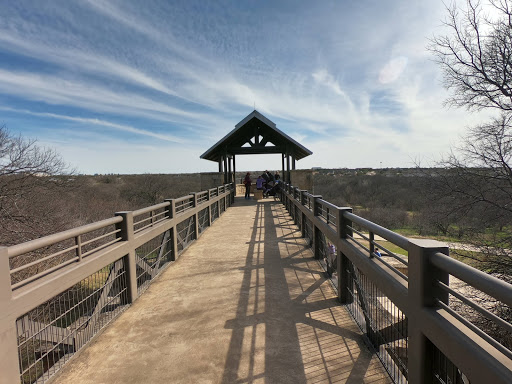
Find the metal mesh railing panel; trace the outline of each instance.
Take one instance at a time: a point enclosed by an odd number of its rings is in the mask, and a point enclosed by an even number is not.
[[[432,362],[433,382],[435,384],[468,384],[470,383],[466,376],[438,349],[433,345],[433,358]]]
[[[218,219],[219,215],[218,204],[216,203],[214,204],[212,204],[211,209],[212,222]]]
[[[167,265],[172,259],[173,252],[172,247],[172,240],[170,235],[170,231],[167,231],[145,243],[136,249],[136,267],[137,289],[139,294],[143,292],[149,285],[152,279],[156,277],[163,267]]]
[[[207,208],[205,208],[198,213],[199,233],[202,233],[208,227],[209,221],[209,209]]]
[[[319,233],[317,241],[318,245],[319,259],[320,264],[326,273],[329,278],[333,283],[334,287],[337,287],[337,251],[331,240],[326,237],[324,233]]]
[[[195,216],[191,216],[191,217],[178,224],[177,225],[177,232],[178,250],[178,254],[188,247],[193,240],[195,240]]]
[[[407,325],[407,318],[399,308],[369,279],[348,261],[347,280],[346,284],[351,297],[347,306],[349,311],[359,327],[375,350],[379,358],[395,383],[407,383],[408,336]]]
[[[305,232],[305,237],[307,240],[309,245],[312,246],[313,244],[313,228],[311,220],[310,220],[306,218],[305,223],[305,227],[304,234]]]
[[[98,271],[67,290],[49,300],[17,319],[16,324],[18,343],[18,351],[21,373],[20,380],[21,384],[36,383],[44,383],[56,372],[103,327],[120,314],[127,305],[126,271],[124,265],[124,260],[120,259]]]

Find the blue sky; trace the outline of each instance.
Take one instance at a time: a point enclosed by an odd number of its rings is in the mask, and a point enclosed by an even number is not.
[[[466,126],[481,118],[462,110],[444,108],[442,104],[447,95],[441,84],[441,72],[426,49],[428,37],[443,32],[441,21],[445,15],[443,2],[438,0],[338,1],[176,1],[80,0],[46,1],[0,0],[0,121],[13,133],[36,139],[40,144],[57,150],[66,161],[83,173],[163,173],[216,171],[216,163],[199,159],[200,155],[228,132],[255,108],[276,123],[277,127],[313,151],[313,155],[297,163],[298,168],[323,167],[407,167],[419,160],[424,164],[438,159],[457,143]],[[237,169],[281,168],[279,156],[245,156],[237,158]]]

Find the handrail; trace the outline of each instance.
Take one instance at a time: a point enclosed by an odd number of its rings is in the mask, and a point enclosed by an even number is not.
[[[347,211],[343,211],[343,216],[347,219],[368,229],[372,232],[408,251],[410,247],[410,241],[405,237],[381,226],[361,217]]]
[[[195,197],[192,195],[188,195],[178,198],[176,198],[175,201],[177,204],[183,202],[187,200],[193,199]]]
[[[338,209],[339,207],[334,204],[327,201],[323,199],[319,199],[318,202],[323,205],[333,209]]]
[[[393,353],[394,348],[404,348],[408,363],[406,376],[401,376],[400,369],[390,368],[398,382],[420,382],[430,375],[444,375],[447,369],[454,373],[451,380],[460,380],[461,375],[466,375],[470,382],[484,382],[488,380],[505,384],[512,381],[511,349],[493,340],[490,331],[480,329],[449,305],[450,295],[461,298],[461,294],[449,288],[449,277],[454,276],[503,304],[512,307],[512,285],[451,258],[443,253],[447,247],[440,242],[409,239],[353,213],[351,208],[337,206],[308,192],[300,191],[297,199],[297,189],[286,183],[282,189],[281,200],[300,228],[303,237],[308,236],[316,260],[325,257],[325,248],[327,239],[336,246],[336,276],[335,281],[340,302],[345,303],[360,327],[375,347],[380,359],[387,364],[395,365],[402,358]],[[504,332],[510,332],[510,323],[475,303],[460,300],[473,310],[490,320]],[[404,260],[380,245],[376,235],[404,249],[407,253]],[[405,265],[406,272],[399,270],[385,258],[377,257],[374,251],[377,246]],[[447,366],[425,366],[425,361],[434,360],[434,352],[442,355]],[[426,337],[434,348],[420,347],[422,337]],[[330,274],[327,256],[325,270]],[[359,227],[363,227],[365,233],[358,231]],[[354,237],[356,232],[363,238]],[[301,211],[300,217],[296,208]]]
[[[160,209],[164,208],[169,206],[171,204],[168,202],[163,202],[165,203],[160,203],[155,205],[144,208],[142,208],[138,210],[133,211],[133,213],[134,217]]]
[[[8,247],[8,257],[10,258],[24,254],[35,250],[41,248],[81,235],[112,225],[120,223],[123,221],[123,217],[115,217],[89,224],[68,230],[19,244]]]
[[[0,343],[0,382],[18,382],[21,375],[34,368],[37,361],[27,360],[22,357],[21,348],[35,340],[47,340],[49,335],[43,335],[38,331],[28,336],[19,332],[25,332],[17,328],[17,322],[20,317],[27,318],[27,328],[38,326],[38,321],[31,318],[31,313],[70,289],[93,289],[99,294],[79,298],[79,302],[70,305],[80,306],[82,312],[94,311],[96,320],[86,324],[86,339],[72,330],[62,327],[51,318],[41,320],[46,328],[59,329],[73,345],[72,355],[84,346],[98,331],[99,314],[107,303],[106,298],[115,281],[118,301],[114,307],[122,308],[133,303],[157,275],[173,261],[194,241],[198,239],[205,227],[211,225],[213,211],[217,219],[234,201],[234,191],[230,184],[213,189],[189,195],[137,210],[118,212],[111,218],[9,247],[0,247],[0,299],[2,306],[0,313],[0,333],[8,343]],[[48,377],[60,368],[56,365],[43,368],[42,372]],[[118,315],[121,311],[111,307],[109,317]],[[145,248],[150,243],[151,249],[147,254]],[[42,352],[44,357],[54,352]],[[31,347],[24,353],[33,353]],[[148,258],[154,262],[147,263]]]
[[[436,253],[430,257],[431,263],[440,269],[480,290],[489,295],[512,307],[512,285],[504,281],[476,269],[450,257],[440,253]]]

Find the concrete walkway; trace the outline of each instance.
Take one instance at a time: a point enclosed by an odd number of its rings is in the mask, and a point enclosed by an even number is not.
[[[391,383],[376,357],[371,355],[362,341],[359,330],[344,308],[337,304],[334,292],[283,206],[271,198],[257,202],[237,198],[236,203],[219,219],[172,265],[158,278],[142,296],[75,359],[64,368],[55,382],[60,384],[137,383]]]

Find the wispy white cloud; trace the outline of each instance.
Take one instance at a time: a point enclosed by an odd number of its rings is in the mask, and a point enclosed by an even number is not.
[[[138,128],[128,125],[115,123],[95,118],[84,118],[80,117],[63,115],[52,113],[43,113],[20,109],[5,107],[0,106],[0,110],[10,112],[12,112],[41,117],[75,122],[89,126],[91,125],[112,128],[116,130],[127,132],[171,142],[180,143],[186,142],[182,139],[171,135],[157,133],[147,130]]]
[[[56,6],[42,2],[30,3],[19,0],[15,6],[0,6],[5,16],[0,21],[0,52],[8,53],[9,59],[0,62],[0,96],[7,112],[24,113],[37,128],[39,117],[107,128],[104,135],[114,130],[162,140],[172,145],[176,142],[189,144],[188,151],[200,153],[223,136],[255,106],[282,129],[315,151],[315,156],[298,164],[337,166],[347,160],[340,153],[348,154],[354,164],[386,157],[388,164],[399,164],[410,158],[410,152],[440,151],[460,133],[462,117],[469,122],[476,118],[463,116],[463,112],[441,109],[444,91],[436,79],[437,73],[424,48],[427,36],[439,25],[441,4],[416,1],[406,3],[395,0],[383,4],[365,1],[351,4],[322,4],[296,3],[292,9],[281,3],[261,4],[250,9],[250,4],[220,3],[147,1],[143,7],[136,1],[89,0]],[[372,103],[379,92],[387,95],[381,99],[382,108],[375,108]],[[344,150],[327,150],[334,143]],[[159,130],[150,128],[157,121]],[[404,15],[403,20],[395,18],[396,14]]]
[[[405,69],[408,61],[407,57],[400,56],[392,59],[386,63],[386,64],[381,70],[379,74],[379,82],[382,84],[387,84],[396,81]]]

